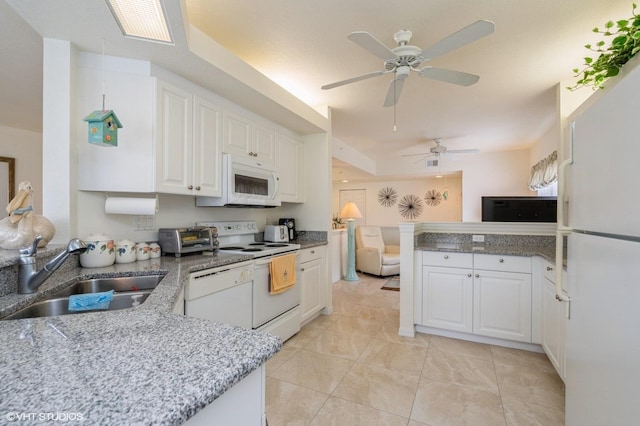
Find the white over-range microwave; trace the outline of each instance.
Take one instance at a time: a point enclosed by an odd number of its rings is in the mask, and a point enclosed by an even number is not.
[[[281,205],[278,183],[278,176],[275,172],[251,165],[249,161],[236,158],[229,154],[222,154],[222,197],[196,197],[196,206],[252,207],[276,207]]]

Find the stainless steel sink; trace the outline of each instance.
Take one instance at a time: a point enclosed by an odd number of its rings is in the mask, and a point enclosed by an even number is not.
[[[164,275],[147,275],[143,276],[118,277],[112,278],[98,278],[79,281],[69,287],[54,293],[53,297],[63,297],[75,294],[93,293],[113,290],[116,292],[126,292],[155,289],[159,283],[164,277]]]
[[[94,311],[68,311],[69,296],[77,294],[94,293],[114,290],[113,299],[109,306],[108,310],[117,310],[131,308],[137,302],[136,306],[144,302],[164,277],[164,275],[146,275],[138,276],[88,279],[79,281],[70,286],[51,295],[44,300],[31,305],[3,318],[5,320],[74,314]]]
[[[19,311],[4,318],[5,320],[9,320],[29,318],[75,314],[79,314],[87,312],[95,312],[101,310],[85,311],[68,311],[69,297],[56,297],[33,304]],[[145,301],[152,291],[150,290],[135,292],[127,292],[114,294],[113,299],[109,306],[108,310],[119,310],[133,307],[133,302],[141,303]]]

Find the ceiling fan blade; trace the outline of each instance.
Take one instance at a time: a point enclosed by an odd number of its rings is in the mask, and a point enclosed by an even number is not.
[[[427,156],[431,154],[426,152],[425,152],[424,153],[408,154],[404,154],[400,156],[402,157],[421,156]]]
[[[389,60],[396,59],[396,55],[392,51],[373,36],[369,33],[365,31],[357,31],[352,33],[348,37],[348,39],[359,45],[361,47],[367,50],[376,56],[384,60]]]
[[[387,71],[376,71],[366,74],[362,75],[341,81],[330,84],[325,85],[321,87],[322,90],[326,90],[352,83],[366,79],[379,76],[385,74]]]
[[[475,84],[479,80],[479,76],[467,73],[451,70],[429,67],[425,67],[420,70],[420,76],[432,79],[464,86],[469,86]]]
[[[478,149],[460,149],[458,150],[447,150],[447,154],[454,154],[473,153],[477,153],[481,151]]]
[[[430,60],[456,49],[483,37],[493,33],[495,30],[495,26],[493,22],[484,20],[480,20],[460,30],[441,40],[432,46],[423,50],[422,55],[426,60]]]
[[[383,106],[386,107],[390,107],[395,105],[399,99],[402,92],[403,87],[405,79],[393,79],[390,84]]]

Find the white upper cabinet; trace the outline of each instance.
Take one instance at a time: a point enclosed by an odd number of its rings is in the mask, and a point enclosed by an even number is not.
[[[243,116],[234,113],[230,111],[224,110],[223,152],[241,156],[249,160],[251,164],[268,169],[274,170],[276,161],[275,134],[275,130],[266,126],[256,124],[255,122]]]
[[[276,132],[276,145],[277,153],[276,170],[279,174],[279,184],[281,199],[283,202],[304,203],[304,186],[302,169],[302,165],[304,160],[303,155],[304,146],[302,142],[280,132]]]
[[[141,69],[138,61],[122,61],[117,64],[122,69],[99,72],[94,68],[80,66],[78,72],[78,110],[89,113],[94,99],[100,99],[104,80],[107,89],[108,108],[113,109],[123,125],[119,132],[117,147],[103,147],[87,144],[86,139],[86,122],[80,126],[78,136],[78,189],[83,190],[123,192],[150,192],[191,195],[221,196],[222,108],[209,99],[215,97],[204,90],[177,78],[170,83],[150,75],[149,69]]]

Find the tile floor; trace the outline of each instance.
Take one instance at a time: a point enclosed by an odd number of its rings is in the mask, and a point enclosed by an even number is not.
[[[407,425],[411,426],[470,425],[539,425],[548,426],[564,424],[564,385],[544,354],[535,353],[423,334],[411,339],[398,336],[399,292],[379,289],[387,280],[361,274],[358,282],[339,281],[333,285],[333,315],[322,315],[304,327],[300,332],[285,343],[281,351],[267,363],[266,408],[269,426],[294,425]]]

